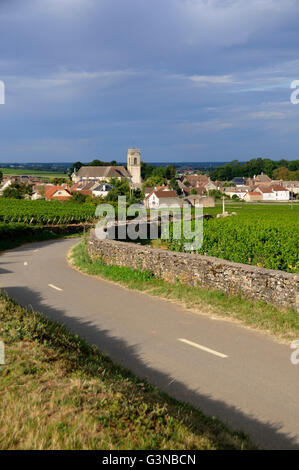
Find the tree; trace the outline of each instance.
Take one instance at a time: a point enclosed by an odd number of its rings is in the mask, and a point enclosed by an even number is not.
[[[153,165],[143,162],[141,162],[141,176],[144,181],[145,181],[152,177],[158,177],[169,180],[175,177],[176,173],[176,167],[172,165],[164,166],[157,166]]]
[[[214,197],[214,199],[220,199],[223,195],[223,193],[221,191],[217,190],[209,190],[208,192],[208,196]]]
[[[2,182],[3,178],[3,173],[4,172],[0,171],[0,184]]]
[[[102,161],[98,159],[95,159],[88,163],[88,166],[117,166],[117,162],[114,160],[110,162],[108,162]]]
[[[106,201],[117,202],[119,196],[126,196],[127,200],[131,199],[130,198],[130,189],[129,182],[125,179],[119,180],[115,178],[110,179],[110,184],[114,187],[109,192],[106,198]]]
[[[151,177],[152,173],[155,168],[154,166],[142,161],[141,162],[141,176],[144,181]]]
[[[165,169],[165,173],[164,173],[166,178],[169,179],[171,179],[175,177],[176,173],[176,167],[172,165],[168,165]]]
[[[235,176],[242,177],[249,177],[251,178],[255,175],[261,174],[263,172],[271,178],[273,178],[275,170],[283,167],[292,171],[296,171],[299,167],[299,161],[288,161],[282,158],[279,162],[268,159],[256,158],[242,164],[236,160],[232,161],[232,162],[222,166],[216,168],[210,172],[210,176],[213,181],[218,180],[224,181],[226,180],[231,181]]]
[[[13,183],[3,191],[3,197],[6,198],[21,199],[25,197],[27,195],[31,196],[32,194],[32,186],[28,184],[15,182],[16,183]]]
[[[165,184],[165,178],[162,176],[151,176],[145,181],[144,186],[145,187],[151,187],[160,186]]]
[[[289,176],[290,172],[287,167],[281,167],[273,171],[273,178],[279,180],[287,180]]]
[[[174,178],[173,178],[170,180],[169,187],[172,189],[179,195],[181,194],[181,188],[179,186],[178,181]]]
[[[129,201],[129,204],[134,204],[139,202],[144,199],[144,193],[139,189],[135,189],[133,192],[131,197]]]
[[[71,198],[68,200],[80,203],[85,203],[87,201],[88,195],[84,194],[83,194],[79,191],[75,191],[73,192],[73,196],[72,200]]]
[[[292,160],[294,161],[290,161],[288,165],[288,169],[292,172],[297,171],[299,171],[299,160]]]
[[[95,159],[89,163],[88,162],[88,166],[102,166],[106,165],[106,163],[98,159]]]
[[[68,183],[69,182],[68,178],[62,178],[56,177],[52,179],[51,182],[52,183],[55,185],[59,186],[65,183]]]
[[[76,170],[76,173],[83,165],[83,163],[79,161],[75,162],[72,166],[69,171],[69,176],[70,178],[75,170]]]

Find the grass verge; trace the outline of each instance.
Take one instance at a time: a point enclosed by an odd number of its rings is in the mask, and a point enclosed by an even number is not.
[[[0,389],[1,401],[5,406],[0,407],[0,449],[192,449],[250,449],[255,448],[243,433],[229,431],[219,420],[207,417],[187,404],[180,403],[141,380],[128,371],[112,363],[108,357],[75,335],[70,334],[64,327],[49,320],[40,314],[23,308],[0,294],[0,338],[5,344],[6,366],[0,366]]]
[[[150,271],[141,271],[126,267],[121,267],[114,265],[105,265],[100,258],[90,259],[87,248],[87,238],[72,249],[69,257],[70,263],[84,273],[91,275],[96,275],[123,285],[129,288],[145,292],[151,295],[158,296],[174,301],[182,303],[188,308],[196,309],[200,313],[204,312],[224,318],[235,320],[246,326],[271,334],[276,339],[283,342],[288,342],[299,337],[299,315],[294,309],[280,309],[261,301],[250,301],[240,297],[229,295],[225,293],[184,285],[180,283],[171,284],[154,277]]]

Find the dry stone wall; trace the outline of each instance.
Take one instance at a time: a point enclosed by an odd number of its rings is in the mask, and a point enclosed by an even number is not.
[[[299,312],[299,275],[232,262],[213,257],[186,253],[180,253],[156,249],[147,246],[131,243],[112,240],[98,240],[92,230],[88,247],[91,257],[100,256],[104,263],[130,267],[137,269],[152,271],[155,276],[171,283],[178,281],[190,285],[219,290],[231,294],[239,294],[249,299],[260,300],[283,307],[291,307]]]

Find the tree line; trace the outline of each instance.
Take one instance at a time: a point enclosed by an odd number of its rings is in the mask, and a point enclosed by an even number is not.
[[[244,163],[242,163],[236,160],[212,170],[209,174],[212,180],[229,181],[236,177],[249,177],[251,178],[256,175],[263,173],[274,179],[299,180],[299,160],[287,161],[289,160],[282,159],[278,161],[274,161],[270,159],[256,158]]]

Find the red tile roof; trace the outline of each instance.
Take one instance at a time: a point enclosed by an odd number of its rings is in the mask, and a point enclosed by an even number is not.
[[[156,190],[158,191],[153,191],[158,198],[162,198],[177,197],[177,193],[175,191],[171,190],[166,191],[160,190]]]
[[[78,192],[81,194],[88,195],[92,195],[92,190],[82,190]]]
[[[68,199],[72,196],[69,190],[64,188],[60,186],[54,186],[50,188],[45,192],[45,198],[48,199],[53,199],[64,200]],[[63,191],[67,193],[69,195],[61,196],[55,196],[55,193],[58,191]]]
[[[258,187],[259,191],[261,191],[263,193],[272,193],[272,187],[268,186],[267,187],[265,186],[260,186]]]
[[[280,185],[276,184],[278,185],[273,185],[271,186],[274,191],[288,191],[288,190]]]

